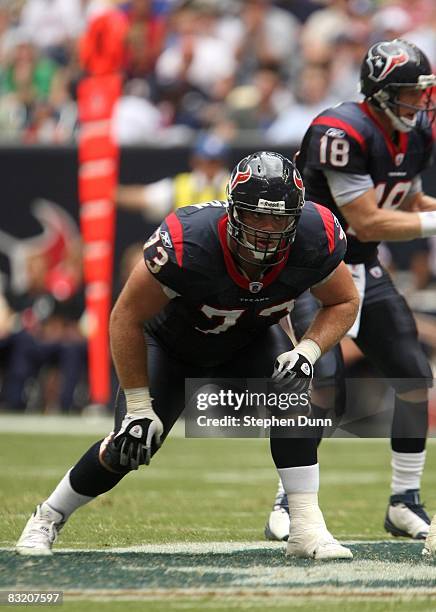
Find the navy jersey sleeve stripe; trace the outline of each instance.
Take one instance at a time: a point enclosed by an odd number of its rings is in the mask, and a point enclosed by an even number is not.
[[[174,249],[178,265],[181,267],[183,266],[183,227],[179,219],[175,213],[171,213],[165,220],[171,239]]]
[[[350,124],[340,119],[334,117],[326,116],[322,116],[315,119],[312,123],[312,125],[325,125],[325,126],[338,128],[343,130],[351,137],[358,142],[362,150],[366,151],[367,145],[365,138]]]

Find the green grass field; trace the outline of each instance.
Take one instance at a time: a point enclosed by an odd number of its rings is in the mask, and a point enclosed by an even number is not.
[[[66,471],[97,437],[82,435],[0,434],[0,459],[4,467],[0,476],[2,503],[0,509],[0,589],[59,589],[65,591],[65,610],[95,609],[113,612],[122,609],[155,611],[170,610],[284,609],[333,611],[339,608],[354,610],[435,610],[431,598],[436,596],[436,564],[421,558],[422,543],[392,540],[382,529],[389,489],[390,457],[388,441],[341,440],[324,442],[320,451],[321,477],[320,501],[330,530],[340,539],[352,542],[353,562],[317,562],[287,559],[281,543],[264,543],[263,528],[277,484],[267,440],[189,440],[179,437],[168,440],[150,466],[128,476],[117,488],[74,514],[62,533],[55,548],[59,552],[49,559],[18,558],[11,550],[35,504],[46,497]],[[430,444],[422,494],[430,512],[436,512],[436,447]]]

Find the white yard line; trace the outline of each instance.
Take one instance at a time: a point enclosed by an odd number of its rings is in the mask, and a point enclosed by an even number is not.
[[[202,555],[210,553],[219,554],[232,554],[236,552],[241,552],[253,550],[278,550],[286,547],[286,542],[250,541],[242,541],[232,542],[212,541],[210,542],[185,542],[161,544],[147,544],[127,547],[99,548],[56,548],[54,553],[112,553],[121,554],[138,553],[161,554],[195,554]],[[343,542],[345,545],[368,544],[387,544],[397,546],[405,543],[404,541],[396,540],[352,540]],[[405,542],[409,545],[419,547],[423,546],[423,542]],[[13,551],[14,547],[0,547],[0,551]]]

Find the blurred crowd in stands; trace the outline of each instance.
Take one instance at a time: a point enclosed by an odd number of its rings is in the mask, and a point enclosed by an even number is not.
[[[127,23],[124,50],[124,91],[115,113],[114,130],[121,144],[188,141],[196,129],[216,129],[231,141],[244,129],[271,143],[295,142],[300,139],[312,117],[325,107],[345,99],[356,99],[359,65],[368,45],[382,39],[404,36],[419,45],[436,66],[436,2],[432,0],[128,0],[0,0],[0,138],[29,143],[67,143],[74,140],[77,128],[76,87],[81,75],[77,45],[89,19],[111,6],[121,11]]]

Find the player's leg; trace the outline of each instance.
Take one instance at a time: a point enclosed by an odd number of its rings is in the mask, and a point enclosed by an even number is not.
[[[130,470],[115,472],[103,465],[105,452],[114,435],[112,431],[108,437],[95,443],[67,473],[47,499],[37,506],[36,510],[30,518],[16,546],[17,553],[25,555],[49,555],[53,544],[61,528],[75,510],[115,487]],[[165,439],[184,407],[184,375],[183,366],[170,358],[155,342],[148,340],[148,353],[150,388],[150,393],[153,398],[153,408],[163,423],[164,429],[162,440]],[[123,401],[119,401],[116,406],[114,432],[118,430],[125,414],[125,406]]]
[[[385,520],[385,529],[394,535],[400,535],[422,540],[427,535],[430,521],[420,501],[421,478],[425,463],[428,410],[428,387],[431,383],[432,373],[424,352],[418,341],[416,325],[410,309],[403,297],[396,290],[387,273],[377,266],[375,276],[374,271],[367,273],[367,284],[362,312],[360,330],[356,342],[375,367],[391,382],[395,390],[395,404],[391,438],[392,458],[391,463],[392,469],[391,492]]]
[[[318,504],[319,470],[317,459],[318,438],[300,436],[291,438],[280,437],[282,432],[277,435],[272,430],[270,443],[272,456],[288,499],[290,513],[292,517],[286,554],[317,559],[352,558],[351,551],[340,545],[329,532]],[[290,339],[279,325],[271,327],[261,338],[256,338],[256,342],[237,354],[228,369],[233,377],[250,377],[267,378],[271,376],[276,357],[292,347]],[[255,368],[251,365],[244,374],[244,364],[253,364],[252,356],[255,352],[257,356]]]
[[[334,409],[338,412],[342,411],[344,398],[343,379],[343,361],[340,346],[335,347],[316,362],[314,370],[314,386],[312,396],[312,412],[314,417],[324,417]],[[265,539],[276,541],[284,541],[288,540],[290,520],[288,501],[282,482],[279,477],[276,495],[265,528]],[[299,341],[309,326],[319,308],[318,303],[308,290],[297,300],[291,315],[292,330]],[[318,442],[322,441],[320,436]]]

